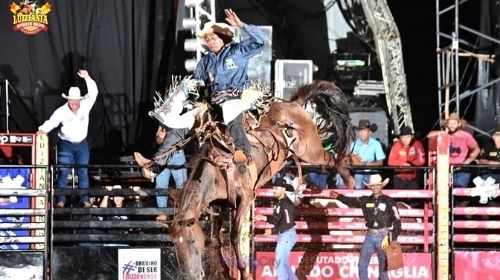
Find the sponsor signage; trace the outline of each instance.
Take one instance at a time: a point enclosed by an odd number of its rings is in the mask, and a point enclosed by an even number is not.
[[[297,270],[307,275],[305,279],[311,280],[344,279],[359,279],[358,267],[359,257],[359,253],[339,252],[322,252],[316,253],[306,252],[291,252],[289,263],[297,275]],[[389,274],[390,279],[433,279],[431,253],[403,253],[405,267],[397,270],[390,271]],[[256,279],[267,280],[277,279],[274,268],[274,252],[256,252]],[[378,269],[378,259],[375,253],[371,259],[368,271],[370,279],[378,279],[379,274]]]
[[[161,278],[160,270],[161,264],[161,250],[158,248],[153,248],[149,249],[118,249],[118,280],[148,279],[155,279],[160,280]]]

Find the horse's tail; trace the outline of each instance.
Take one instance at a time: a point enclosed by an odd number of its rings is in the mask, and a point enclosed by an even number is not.
[[[343,164],[343,159],[347,156],[350,144],[353,139],[354,135],[352,128],[351,120],[349,115],[347,98],[341,90],[334,83],[326,81],[315,81],[312,83],[301,87],[291,100],[301,105],[309,112],[312,113],[313,118],[318,128],[318,132],[322,139],[324,148],[332,148],[335,155],[335,163],[338,167]]]

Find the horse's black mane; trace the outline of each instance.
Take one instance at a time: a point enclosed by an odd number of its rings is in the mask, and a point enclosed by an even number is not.
[[[304,108],[310,104],[318,116],[316,120],[319,134],[323,136],[323,143],[324,147],[332,145],[335,149],[336,157],[336,161],[340,161],[347,155],[350,144],[354,136],[348,109],[347,99],[343,92],[332,82],[322,81],[314,81],[313,83],[302,86],[292,98],[291,100],[303,105]]]

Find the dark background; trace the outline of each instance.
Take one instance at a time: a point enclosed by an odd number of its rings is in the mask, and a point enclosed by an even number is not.
[[[27,35],[12,30],[12,15],[9,10],[10,0],[0,0],[0,79],[8,78],[17,91],[11,102],[11,131],[33,132],[65,101],[60,94],[75,84],[82,87],[82,91],[86,92],[83,81],[75,74],[79,68],[86,68],[99,86],[100,94],[92,112],[89,130],[89,140],[93,150],[92,162],[110,162],[119,155],[128,154],[135,150],[152,151],[156,123],[146,115],[151,108],[154,90],[164,91],[172,74],[184,74],[184,59],[190,56],[182,51],[182,39],[190,34],[182,32],[177,35],[179,40],[175,42],[175,1],[156,0],[109,0],[105,1],[91,0],[49,1],[53,6],[49,16],[49,29],[34,35]],[[295,0],[218,0],[218,20],[222,20],[223,8],[232,7],[245,22],[273,26],[273,59],[312,59],[319,68],[315,75],[315,79],[327,79],[329,55],[326,20],[323,3],[318,0],[311,1]],[[438,119],[437,94],[435,0],[389,0],[388,2],[401,35],[406,75],[415,129],[424,134],[434,127]],[[478,26],[479,5],[475,4],[468,12],[467,20]],[[5,122],[2,116],[0,127],[5,131]],[[51,139],[54,145],[58,137],[52,135]]]

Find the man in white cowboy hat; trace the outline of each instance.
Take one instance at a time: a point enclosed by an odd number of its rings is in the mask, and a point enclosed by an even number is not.
[[[368,182],[364,182],[365,186],[372,190],[372,195],[359,197],[349,197],[333,192],[332,197],[337,199],[346,204],[352,207],[356,207],[361,208],[366,222],[367,233],[361,249],[358,266],[360,280],[368,280],[368,267],[373,253],[377,252],[379,267],[379,279],[384,280],[389,279],[387,270],[385,249],[389,243],[389,233],[391,225],[392,227],[392,240],[397,240],[401,230],[401,223],[399,214],[396,203],[392,198],[383,194],[382,189],[390,181],[387,177],[384,181],[379,174],[374,174],[369,177]]]
[[[86,70],[79,70],[77,75],[85,80],[87,86],[88,92],[85,96],[81,96],[79,87],[70,87],[67,95],[63,93],[62,97],[68,100],[65,104],[55,110],[51,117],[40,126],[37,133],[48,133],[55,128],[60,126],[58,134],[60,140],[58,147],[58,164],[65,165],[73,164],[80,165],[88,165],[89,161],[89,150],[87,140],[89,117],[89,113],[95,102],[98,94],[98,89],[95,81],[91,78]],[[59,169],[58,176],[55,185],[56,188],[67,188],[67,179],[70,169],[64,167]],[[80,188],[89,188],[89,181],[87,168],[77,168],[78,180],[78,184]],[[90,207],[88,196],[84,195],[80,197],[80,203],[85,207]],[[65,196],[58,196],[56,207],[64,207],[66,200]]]
[[[380,142],[371,136],[377,129],[377,125],[372,123],[367,119],[360,119],[357,126],[354,127],[357,131],[357,136],[355,141],[351,145],[350,149],[351,153],[350,157],[352,166],[382,166],[386,156]],[[356,189],[363,189],[363,181],[367,181],[370,175],[374,171],[366,170],[358,170],[354,176]],[[336,181],[337,188],[346,188],[345,184],[339,174],[337,174]]]
[[[208,88],[212,104],[222,107],[223,122],[227,124],[233,139],[236,149],[233,159],[235,163],[245,163],[251,153],[251,147],[243,127],[243,117],[242,115],[243,107],[240,95],[248,80],[247,69],[249,59],[259,53],[263,48],[265,41],[265,36],[263,32],[255,26],[243,23],[237,15],[231,9],[225,10],[226,20],[229,24],[212,22],[206,23],[203,29],[196,35],[203,45],[208,49],[208,53],[201,59],[196,68],[195,74],[195,78]],[[233,42],[234,32],[232,27],[239,27],[241,30],[249,35],[249,39],[243,41],[239,43]]]

